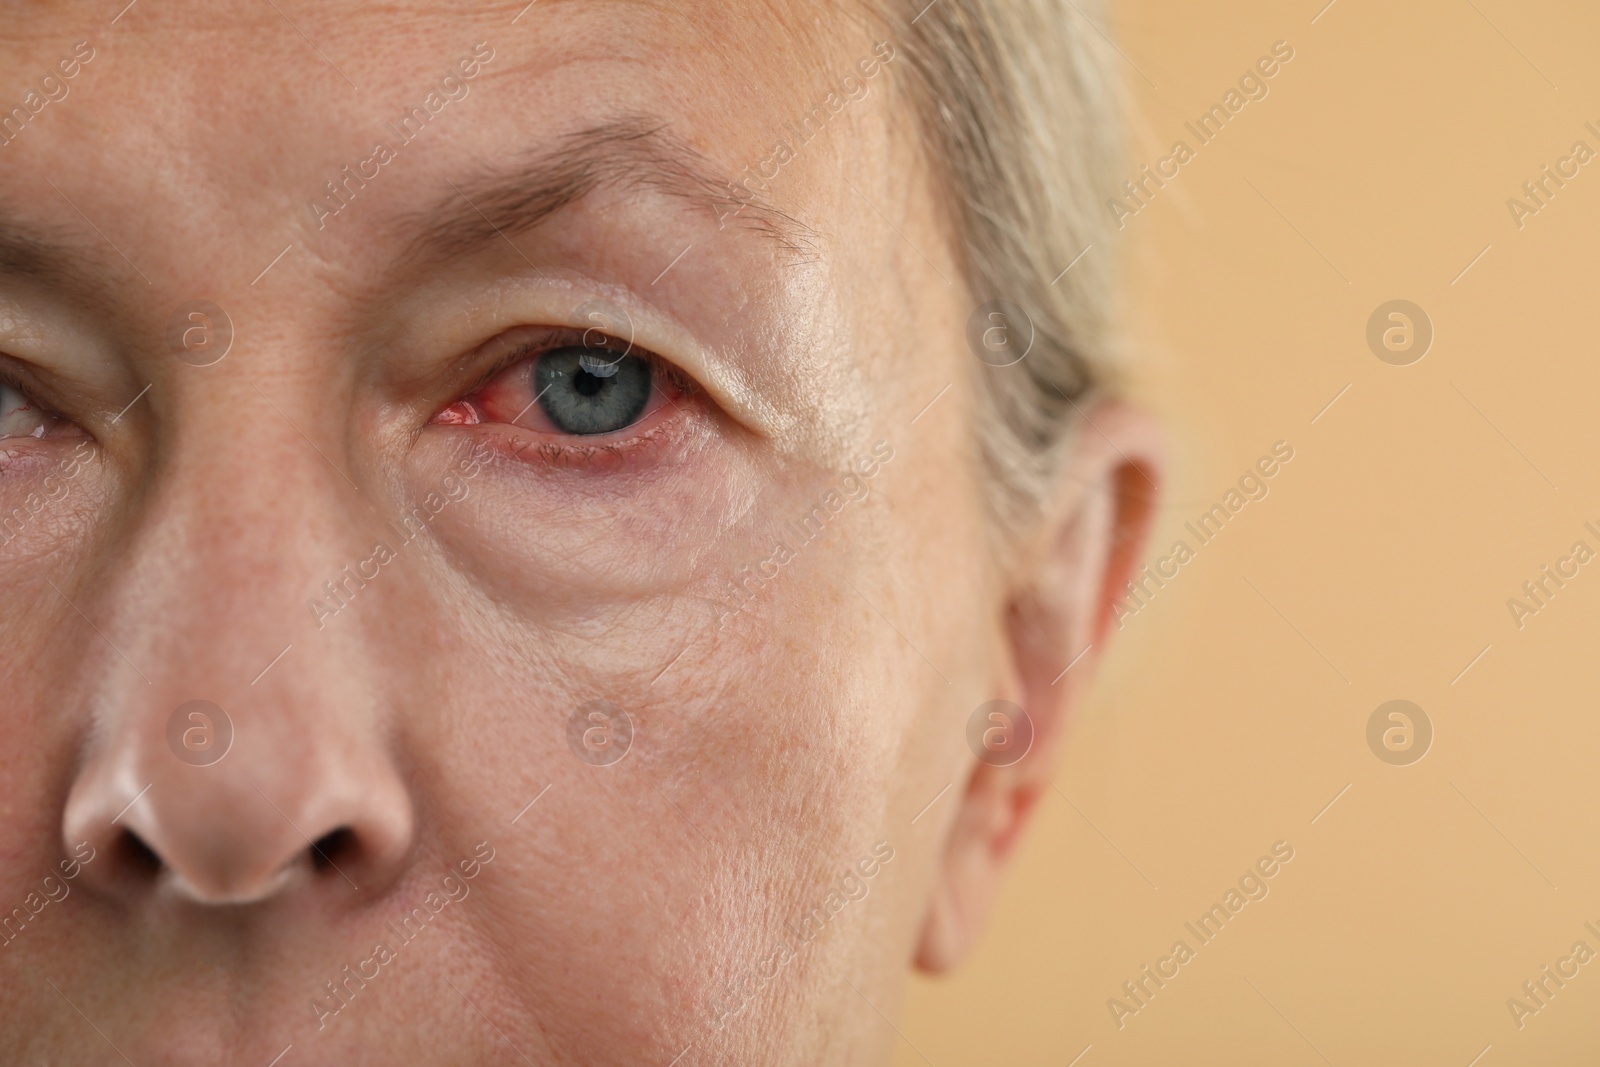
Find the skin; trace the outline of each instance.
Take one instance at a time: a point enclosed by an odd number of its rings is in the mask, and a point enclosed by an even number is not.
[[[767,155],[779,123],[803,114],[886,37],[853,17],[819,28],[809,7],[583,4],[339,7],[148,1],[111,18],[102,4],[0,4],[0,99],[17,101],[83,39],[95,54],[0,154],[0,211],[69,254],[0,275],[0,356],[49,432],[0,438],[0,516],[21,514],[0,552],[4,746],[0,748],[0,908],[24,910],[0,948],[0,1061],[22,1063],[253,1064],[396,1063],[886,1063],[908,969],[952,967],[972,944],[1103,642],[1111,598],[1138,550],[1161,457],[1147,420],[1114,402],[1094,410],[1037,522],[997,554],[976,440],[980,366],[962,340],[971,307],[892,61],[741,211],[635,181],[605,182],[535,226],[430,247],[418,235],[486,190],[490,174],[558,150],[584,129],[645,116],[724,183]],[[583,305],[624,309],[634,341],[684,380],[640,425],[597,444],[538,422],[441,422],[506,350],[508,331],[589,326]],[[310,205],[481,41],[494,57],[331,218]],[[1027,758],[1005,769],[978,762],[965,737],[974,708],[998,698],[1027,707],[1037,735]],[[168,722],[187,700],[213,701],[233,728],[225,757],[200,767],[177,757]],[[627,711],[632,747],[610,766],[577,758],[570,720],[594,699]],[[168,343],[174,309],[201,298],[225,309],[234,340],[211,366]],[[746,601],[728,588],[833,491],[825,528]],[[431,515],[409,540],[396,527],[420,503]],[[394,927],[420,907],[413,941]],[[815,937],[793,929],[820,908]]]

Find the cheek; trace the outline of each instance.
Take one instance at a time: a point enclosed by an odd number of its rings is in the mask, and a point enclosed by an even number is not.
[[[916,703],[895,675],[911,669],[898,638],[839,580],[853,541],[840,529],[801,555],[764,592],[761,604],[724,628],[688,630],[643,607],[610,631],[577,643],[550,627],[516,633],[491,624],[430,655],[451,671],[450,705],[407,750],[423,754],[418,784],[451,824],[502,826],[508,842],[474,883],[469,908],[514,958],[518,989],[576,1047],[610,1051],[646,1047],[662,1019],[706,1051],[735,1037],[715,1030],[711,1001],[785,945],[783,927],[819,905],[826,885],[884,834],[876,821],[897,774],[896,754]],[[874,899],[850,904],[834,931],[808,946],[748,1006],[739,1024],[781,1030],[792,1024],[774,1004],[818,1002],[845,960],[876,947],[859,928]],[[606,766],[587,762],[574,751],[572,711],[592,697],[604,697],[627,710],[632,737],[625,755]],[[549,792],[511,826],[512,818],[548,784]],[[635,655],[650,649],[648,670],[634,670]]]
[[[825,507],[850,465],[836,471],[760,459],[726,436],[632,481],[554,477],[504,464],[480,472],[467,498],[438,516],[437,537],[468,583],[450,583],[434,611],[450,621],[400,660],[429,662],[411,697],[429,691],[443,710],[412,716],[417,787],[452,825],[504,826],[509,845],[473,884],[472,907],[513,958],[517,985],[572,1046],[606,1051],[645,1047],[662,1018],[704,1052],[727,1046],[759,1021],[763,1041],[812,1017],[793,1005],[825,1005],[836,976],[904,945],[909,935],[883,916],[901,897],[887,874],[784,966],[726,1033],[716,1030],[713,999],[738,1007],[728,987],[788,945],[784,928],[822,905],[828,884],[882,839],[911,861],[910,817],[942,784],[976,694],[969,693],[971,633],[981,536],[948,477],[955,446],[930,430],[882,466],[866,499]],[[615,763],[583,758],[584,705],[599,698],[627,711],[628,749]],[[768,575],[723,619],[743,574]],[[872,438],[844,449],[848,461],[871,454]],[[811,536],[803,528],[821,503],[826,516]],[[761,571],[781,540],[788,558]]]
[[[76,765],[82,738],[82,719],[75,711],[94,704],[103,656],[116,656],[106,645],[62,639],[62,633],[80,621],[72,608],[44,579],[70,591],[74,574],[113,574],[118,561],[126,560],[126,532],[113,528],[118,486],[104,465],[91,457],[73,476],[55,475],[66,491],[53,500],[46,497],[41,480],[51,470],[59,471],[72,446],[60,450],[30,444],[38,460],[0,472],[0,592],[8,606],[0,625],[0,675],[7,687],[1,718],[7,743],[0,745],[0,796],[10,817],[0,820],[0,905],[5,915],[41,886],[36,876],[58,868],[63,770]]]

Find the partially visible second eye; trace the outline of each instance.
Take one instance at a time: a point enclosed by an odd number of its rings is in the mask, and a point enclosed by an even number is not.
[[[640,420],[652,396],[653,369],[648,360],[607,350],[581,347],[562,347],[546,353],[533,362],[531,384],[543,412],[560,432],[577,435],[598,435],[618,432]]]
[[[39,404],[9,382],[0,381],[0,439],[22,437],[42,438],[64,422],[62,418]]]

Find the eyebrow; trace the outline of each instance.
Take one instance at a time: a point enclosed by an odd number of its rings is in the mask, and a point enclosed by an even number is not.
[[[821,243],[817,232],[746,185],[721,177],[708,159],[669,129],[669,123],[646,116],[628,116],[565,135],[557,146],[505,168],[482,173],[460,183],[431,210],[409,217],[418,232],[402,259],[454,258],[496,239],[532,229],[557,212],[602,188],[649,189],[680,199],[707,211],[720,228],[736,227],[769,240],[781,251],[802,259],[812,257]]]
[[[106,276],[114,268],[104,253],[104,249],[84,240],[37,228],[15,217],[0,218],[0,275],[35,280],[85,299],[104,297]]]
[[[684,200],[708,212],[719,228],[735,228],[761,236],[782,252],[802,261],[814,258],[821,244],[821,234],[756,191],[719,174],[717,168],[702,154],[671,131],[667,122],[647,116],[627,116],[566,135],[557,146],[507,167],[485,171],[459,182],[432,208],[402,217],[402,225],[417,232],[398,260],[403,263],[458,257],[483,245],[528,230],[600,188],[646,188]],[[116,263],[98,243],[57,228],[42,229],[29,223],[0,197],[0,276],[27,277],[89,300],[106,300]]]

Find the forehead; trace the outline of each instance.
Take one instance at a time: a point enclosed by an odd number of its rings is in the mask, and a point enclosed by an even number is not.
[[[227,2],[135,1],[131,5],[0,3],[0,113],[26,102],[26,130],[0,148],[0,200],[39,204],[40,224],[70,230],[138,204],[138,217],[118,219],[118,232],[169,245],[259,238],[263,247],[319,218],[317,195],[352,188],[350,172],[372,174],[380,145],[411,158],[389,167],[356,226],[380,237],[394,215],[426,208],[427,198],[523,149],[550,148],[568,136],[616,121],[666,125],[676,145],[704,156],[716,173],[734,181],[786,133],[784,120],[798,118],[872,50],[872,35],[825,15],[825,7],[756,0],[715,4],[636,0],[545,0],[459,5],[416,3],[318,5],[290,0]],[[813,148],[797,176],[841,152],[835,140]],[[804,200],[804,180],[791,183],[791,200]]]
[[[653,103],[702,120],[709,134],[744,121],[776,125],[784,103],[802,101],[807,78],[825,77],[841,37],[825,33],[822,5],[808,5],[802,18],[791,4],[752,0],[692,4],[669,0],[513,0],[466,5],[413,2],[321,5],[298,0],[139,0],[126,5],[0,2],[0,53],[4,58],[0,103],[26,93],[80,42],[87,42],[97,59],[84,70],[103,89],[70,110],[144,116],[136,131],[146,139],[171,144],[178,118],[191,131],[189,149],[226,142],[238,153],[251,140],[262,149],[241,158],[258,163],[285,141],[324,142],[344,131],[356,139],[428,91],[476,46],[495,54],[477,78],[529,125],[555,122],[578,103]],[[120,131],[108,121],[93,131],[105,137]]]
[[[692,3],[674,0],[487,0],[467,4],[420,0],[322,4],[299,0],[117,0],[0,0],[0,45],[46,46],[64,36],[149,48],[165,35],[173,45],[203,42],[207,47],[187,50],[185,68],[200,68],[223,47],[243,48],[229,58],[266,58],[300,65],[297,56],[305,51],[336,67],[374,69],[384,57],[415,46],[440,45],[439,33],[507,33],[506,43],[562,31],[572,45],[581,37],[600,47],[636,41],[667,47],[686,42],[730,58],[752,44],[779,49],[785,41],[796,46],[796,55],[815,52],[841,24],[847,9],[832,0],[717,0]]]

